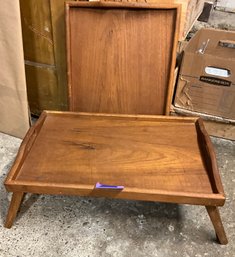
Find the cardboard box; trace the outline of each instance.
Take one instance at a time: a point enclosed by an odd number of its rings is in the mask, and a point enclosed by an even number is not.
[[[202,29],[195,34],[195,35],[189,42],[185,49],[178,79],[178,83],[176,89],[176,93],[174,101],[174,106],[184,109],[204,113],[221,117],[226,119],[235,120],[235,33],[231,32],[211,29]]]

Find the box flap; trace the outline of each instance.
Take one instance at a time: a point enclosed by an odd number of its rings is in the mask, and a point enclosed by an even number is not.
[[[235,32],[221,30],[209,29],[202,29],[196,33],[194,37],[190,40],[186,48],[185,47],[185,52],[188,52],[200,55],[211,55],[224,58],[235,59]]]

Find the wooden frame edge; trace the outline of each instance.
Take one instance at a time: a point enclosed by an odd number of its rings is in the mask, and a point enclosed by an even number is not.
[[[119,114],[99,113],[82,112],[64,111],[47,111],[47,115],[66,115],[85,116],[92,117],[111,118],[120,118],[127,119],[132,118],[138,120],[160,121],[165,122],[182,122],[195,124],[198,119],[198,117],[183,117],[173,116],[153,115],[133,114]]]
[[[72,93],[71,82],[72,80],[71,75],[72,77],[71,70],[71,60],[70,41],[70,31],[69,20],[70,20],[69,16],[69,12],[70,6],[72,2],[65,2],[65,25],[66,47],[66,51],[67,69],[67,81],[68,99],[68,108],[71,112],[73,110],[72,105]]]
[[[36,183],[28,181],[11,181],[7,186],[8,191],[15,192],[23,192],[39,194],[60,195],[75,195],[80,196],[116,198],[121,199],[139,200],[148,201],[163,202],[185,204],[199,205],[214,206],[223,206],[225,200],[222,194],[206,194],[202,193],[180,192],[169,191],[159,190],[153,190],[134,188],[126,188],[122,191],[116,190],[108,190],[94,189],[94,187],[90,185],[85,185],[69,184],[65,185],[53,183],[46,183],[38,182]]]
[[[223,195],[225,198],[225,194],[224,192],[222,183],[217,164],[216,156],[214,150],[212,143],[206,130],[204,126],[202,118],[198,118],[196,124],[198,131],[201,135],[204,141],[204,147],[207,152],[208,157],[211,165],[211,170],[214,181],[210,181],[215,183],[214,184],[214,185],[219,194]],[[206,157],[207,159],[207,156]]]
[[[83,8],[95,7],[100,8],[98,7],[105,8],[115,7],[122,8],[127,8],[154,9],[176,9],[176,8],[181,6],[180,4],[170,3],[172,4],[162,3],[156,3],[150,2],[152,3],[146,2],[133,2],[125,1],[127,2],[121,1],[67,1],[65,4],[69,7],[85,7]]]
[[[4,184],[7,188],[7,185],[11,183],[12,180],[13,182],[14,177],[17,176],[17,170],[19,170],[21,166],[21,163],[23,160],[27,155],[33,144],[34,143],[38,133],[34,136],[33,136],[39,129],[39,132],[44,122],[47,115],[47,111],[43,111],[36,123],[29,129],[20,146],[16,157],[14,163],[9,172],[5,180]],[[29,144],[30,144],[29,148],[27,148]]]
[[[179,35],[180,30],[180,26],[181,16],[182,7],[181,5],[177,5],[176,12],[175,31],[174,36],[173,47],[171,57],[171,64],[168,85],[167,92],[167,96],[165,108],[165,115],[170,115],[171,106],[173,98],[174,88],[174,72],[176,63],[177,47],[180,34]]]

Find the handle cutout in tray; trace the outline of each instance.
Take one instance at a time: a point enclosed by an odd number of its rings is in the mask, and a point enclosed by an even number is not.
[[[226,78],[230,77],[231,73],[230,70],[222,68],[215,67],[211,66],[207,66],[206,68],[205,66],[205,73],[210,74],[208,75],[218,76]]]
[[[95,186],[96,189],[110,189],[119,190],[123,190],[124,188],[124,186],[117,185],[119,186],[115,185],[112,185],[102,184],[99,182],[97,182]]]
[[[231,40],[220,40],[219,42],[219,46],[227,48],[235,49],[235,41]]]

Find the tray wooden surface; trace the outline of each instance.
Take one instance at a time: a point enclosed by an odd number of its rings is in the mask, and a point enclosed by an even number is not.
[[[132,2],[68,2],[66,6],[67,57],[69,101],[70,111],[106,113],[133,114],[152,114],[156,115],[169,114],[173,90],[173,78],[176,56],[176,47],[179,31],[180,5],[169,5]]]
[[[223,205],[225,200],[224,194],[216,164],[215,156],[211,143],[200,118],[190,118],[151,116],[89,114],[65,112],[44,112],[36,124],[29,131],[22,144],[15,162],[6,180],[5,185],[9,191],[17,191],[52,194],[69,194],[133,199],[195,204],[210,205]],[[123,185],[125,190],[108,190],[94,189],[96,182],[113,185]]]

